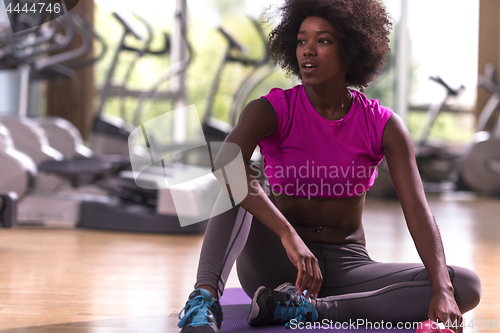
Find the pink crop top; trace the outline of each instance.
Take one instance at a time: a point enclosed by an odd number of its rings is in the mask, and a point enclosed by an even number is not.
[[[384,127],[392,114],[391,110],[380,105],[379,101],[367,99],[365,95],[354,90],[350,90],[353,97],[353,104],[346,116],[339,120],[328,120],[321,116],[313,107],[307,97],[303,85],[298,85],[288,90],[274,88],[265,97],[272,104],[277,116],[277,129],[272,135],[262,139],[259,143],[265,164],[265,173],[274,191],[288,196],[324,198],[345,198],[360,195],[372,186],[376,178],[376,169],[384,156],[381,143]]]

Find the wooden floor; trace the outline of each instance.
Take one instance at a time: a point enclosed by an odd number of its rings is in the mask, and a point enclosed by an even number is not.
[[[202,236],[147,235],[79,230],[15,228],[0,230],[0,332],[19,333],[23,332],[130,333],[176,332],[177,316],[194,284]],[[449,264],[461,265],[475,270],[483,281],[483,296],[480,305],[465,317],[466,321],[474,320],[475,328],[471,332],[493,332],[492,321],[500,324],[500,201],[454,194],[441,197],[430,197],[430,203],[441,230]],[[388,201],[368,201],[364,217],[369,252],[375,260],[397,262],[420,261],[405,226],[399,203]],[[239,283],[233,271],[227,287],[237,287]],[[489,321],[489,326],[478,327],[481,319]]]

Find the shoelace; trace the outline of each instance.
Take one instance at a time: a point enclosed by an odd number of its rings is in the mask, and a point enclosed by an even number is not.
[[[177,327],[181,328],[185,325],[188,320],[192,318],[191,323],[187,325],[193,327],[199,326],[203,326],[209,324],[207,319],[209,307],[212,302],[206,302],[202,295],[198,295],[189,301],[186,305],[180,312],[178,316],[180,320]],[[188,307],[191,308],[186,312],[182,318],[181,317],[182,312]]]
[[[285,321],[289,321],[285,325],[286,328],[290,328],[290,321],[294,319],[298,322],[302,322],[304,323],[307,321],[306,318],[308,311],[305,306],[305,298],[301,295],[301,300],[299,304],[290,304],[290,301],[288,301],[283,304],[278,303],[275,310],[274,316],[275,320],[279,319]]]

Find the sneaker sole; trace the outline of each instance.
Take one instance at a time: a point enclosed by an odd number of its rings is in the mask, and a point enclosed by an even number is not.
[[[265,288],[264,286],[260,286],[255,293],[253,298],[252,301],[249,311],[247,322],[249,325],[253,326],[255,325],[251,322],[256,318],[257,318],[260,311],[260,308],[258,304],[257,303],[257,298],[262,289],[266,289]]]
[[[188,327],[185,327],[181,328],[180,333],[223,333],[225,332],[221,329],[219,330],[215,330],[213,327],[207,326],[200,326],[194,327],[196,326],[192,326]]]

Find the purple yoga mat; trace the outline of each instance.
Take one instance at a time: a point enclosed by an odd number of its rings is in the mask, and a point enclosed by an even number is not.
[[[317,323],[316,329],[311,329],[295,327],[295,329],[287,329],[282,325],[273,325],[262,327],[252,327],[247,324],[247,317],[251,301],[241,288],[227,288],[220,300],[223,310],[223,320],[222,329],[225,333],[236,332],[286,332],[291,333],[294,331],[301,330],[328,332],[335,332],[339,333],[344,332],[355,333],[353,332],[370,333],[384,333],[388,332],[409,333],[415,333],[415,329],[387,329],[386,327],[377,329],[364,327],[348,328],[335,328],[335,323]]]
[[[229,305],[235,305],[248,304],[248,306],[251,302],[251,298],[250,297],[246,295],[242,288],[226,288],[221,298],[220,299],[220,303],[222,306]]]

